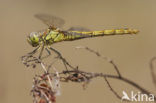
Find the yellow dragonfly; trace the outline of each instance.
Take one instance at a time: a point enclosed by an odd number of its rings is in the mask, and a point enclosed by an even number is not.
[[[71,27],[71,28],[67,30],[63,30],[59,29],[65,24],[65,21],[62,19],[58,17],[50,15],[44,14],[36,14],[35,17],[42,21],[47,25],[50,27],[42,32],[34,32],[30,33],[30,34],[27,38],[28,43],[31,44],[32,47],[36,47],[36,49],[32,52],[28,54],[31,55],[33,54],[40,49],[41,49],[40,56],[39,54],[39,59],[41,59],[42,53],[44,49],[45,48],[48,52],[49,53],[48,49],[52,49],[53,50],[51,47],[51,45],[57,43],[57,42],[68,41],[72,41],[80,39],[96,37],[106,36],[119,35],[124,35],[128,34],[132,35],[133,34],[137,34],[139,31],[136,29],[123,28],[119,29],[102,30],[100,31],[91,31],[85,28],[81,27]]]

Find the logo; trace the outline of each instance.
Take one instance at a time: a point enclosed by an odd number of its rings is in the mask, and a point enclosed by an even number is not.
[[[144,94],[140,92],[135,93],[134,91],[131,91],[129,96],[124,90],[122,93],[123,94],[122,98],[122,102],[123,100],[134,101],[148,101],[152,102],[156,100],[153,99],[155,98],[154,94],[151,94],[147,95],[149,94]]]

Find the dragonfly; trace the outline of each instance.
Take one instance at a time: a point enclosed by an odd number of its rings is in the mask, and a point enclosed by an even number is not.
[[[49,49],[56,51],[56,50],[51,47],[53,44],[64,41],[73,41],[86,38],[99,37],[106,36],[119,35],[123,35],[130,34],[128,35],[136,34],[140,31],[136,29],[125,28],[117,29],[109,29],[98,31],[90,31],[89,29],[82,27],[71,27],[71,28],[67,30],[63,30],[61,29],[65,22],[62,18],[53,15],[43,14],[36,14],[35,17],[40,20],[45,24],[48,25],[49,28],[43,31],[37,32],[31,32],[29,36],[27,38],[28,43],[33,47],[36,47],[36,49],[32,51],[32,52],[28,54],[31,55],[33,54],[40,49],[41,49],[40,53],[38,58],[41,59],[42,53],[45,48],[48,52],[50,55]]]

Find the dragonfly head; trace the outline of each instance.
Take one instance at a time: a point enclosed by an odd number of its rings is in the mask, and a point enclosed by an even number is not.
[[[30,34],[27,38],[28,43],[34,47],[37,47],[39,45],[40,37],[39,39],[39,34],[37,32],[34,32],[30,33]]]

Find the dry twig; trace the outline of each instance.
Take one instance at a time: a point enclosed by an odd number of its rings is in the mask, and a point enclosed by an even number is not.
[[[84,49],[107,61],[113,66],[115,71],[116,71],[117,75],[113,75],[101,73],[97,73],[87,72],[81,70],[77,67],[73,67],[62,55],[61,53],[56,50],[52,48],[50,49],[53,51],[58,55],[56,59],[60,59],[63,63],[65,67],[66,68],[59,72],[58,72],[56,68],[53,67],[54,62],[46,66],[41,60],[33,56],[31,52],[27,55],[22,57],[23,63],[27,66],[29,66],[28,63],[33,63],[29,65],[33,65],[40,64],[44,72],[42,75],[35,76],[33,84],[33,88],[32,91],[34,99],[34,103],[55,103],[56,101],[56,95],[59,90],[60,84],[60,82],[58,81],[65,82],[70,82],[68,81],[79,83],[83,83],[83,87],[85,88],[87,84],[91,81],[91,79],[98,77],[103,77],[106,82],[112,93],[119,99],[121,99],[121,97],[113,88],[109,82],[108,78],[116,79],[124,82],[134,87],[139,90],[140,90],[141,93],[149,95],[152,94],[152,93],[147,90],[133,81],[130,80],[122,76],[119,70],[119,69],[112,59],[103,56],[98,52],[93,50],[87,47],[82,47],[76,47],[79,49]],[[153,62],[156,58],[156,57],[151,60],[150,65],[152,77],[155,84],[156,86],[156,80],[155,78],[156,76],[153,71],[154,67],[153,66]],[[54,73],[49,72],[50,67],[51,68],[53,68]],[[34,63],[31,62],[33,61]],[[47,66],[47,70],[46,68]]]

